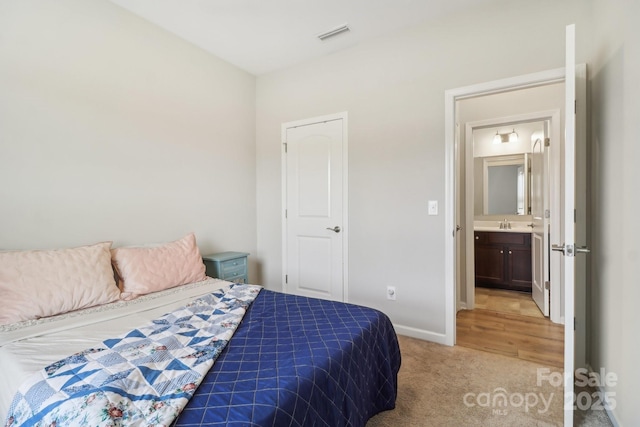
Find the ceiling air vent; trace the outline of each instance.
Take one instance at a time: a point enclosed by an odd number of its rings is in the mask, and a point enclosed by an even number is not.
[[[318,35],[317,36],[319,39],[323,41],[329,38],[345,32],[349,32],[351,30],[350,29],[347,24],[346,24],[339,26]]]

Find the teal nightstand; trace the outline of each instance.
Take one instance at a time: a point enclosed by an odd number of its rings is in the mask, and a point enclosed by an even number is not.
[[[206,267],[206,275],[212,277],[236,283],[248,283],[248,265],[247,258],[250,253],[238,252],[222,252],[203,256],[203,260]]]

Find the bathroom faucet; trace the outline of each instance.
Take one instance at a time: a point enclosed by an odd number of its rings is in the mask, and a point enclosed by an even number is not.
[[[507,221],[506,217],[501,223],[500,221],[500,229],[511,229],[511,224]]]

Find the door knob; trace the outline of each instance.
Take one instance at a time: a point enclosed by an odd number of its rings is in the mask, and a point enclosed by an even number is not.
[[[332,228],[327,227],[326,229],[332,231],[336,233],[339,233],[341,230],[342,229],[338,226],[336,226]]]
[[[564,243],[561,245],[552,244],[552,250],[561,252],[565,255],[572,257],[577,253],[590,253],[590,249],[586,247],[582,247],[571,245],[565,245]]]

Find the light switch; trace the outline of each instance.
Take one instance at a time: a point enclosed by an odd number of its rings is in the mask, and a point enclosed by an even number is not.
[[[436,200],[429,200],[428,203],[428,215],[438,215],[438,201]]]

